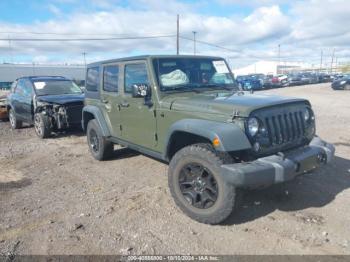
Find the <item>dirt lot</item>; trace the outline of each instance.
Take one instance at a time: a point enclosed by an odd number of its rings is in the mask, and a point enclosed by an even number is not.
[[[31,127],[12,131],[7,122],[0,122],[0,254],[25,254],[350,254],[350,137],[350,92],[332,91],[329,84],[285,88],[266,92],[306,98],[312,102],[317,118],[317,132],[323,138],[336,145],[336,158],[333,164],[312,174],[308,174],[290,183],[262,190],[247,192],[241,205],[225,224],[216,226],[199,224],[181,213],[174,204],[167,186],[167,166],[159,162],[126,149],[116,149],[113,160],[103,162],[94,161],[88,151],[85,135],[78,133],[65,133],[51,139],[39,140]]]

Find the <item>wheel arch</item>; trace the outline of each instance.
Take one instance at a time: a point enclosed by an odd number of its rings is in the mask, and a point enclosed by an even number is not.
[[[110,132],[107,125],[106,121],[101,111],[95,106],[85,106],[82,111],[82,129],[86,131],[89,120],[96,119],[101,129],[103,136],[107,137],[111,136]]]
[[[212,144],[213,139],[218,138],[220,142],[219,146],[215,147],[216,150],[225,152],[238,151],[251,148],[251,144],[245,134],[240,128],[239,126],[233,123],[222,123],[209,120],[193,119],[183,119],[174,123],[170,128],[166,139],[165,148],[165,159],[170,160],[179,149],[192,144],[205,142]]]

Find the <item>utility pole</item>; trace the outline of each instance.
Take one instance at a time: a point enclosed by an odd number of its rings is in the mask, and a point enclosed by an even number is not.
[[[335,57],[335,70],[337,73],[338,67],[338,57]]]
[[[88,53],[84,52],[82,53],[84,60],[84,65],[86,69],[86,54]]]
[[[193,46],[194,50],[194,55],[196,55],[196,33],[198,32],[194,31],[192,32],[193,34],[194,48]]]
[[[177,28],[176,43],[176,54],[179,55],[179,13],[177,16]]]
[[[10,60],[12,64],[14,63],[13,54],[11,43],[10,35],[8,35],[8,40],[9,50],[10,56]]]
[[[331,63],[331,75],[333,72],[333,65],[335,50],[335,48],[333,48],[332,58]]]
[[[279,72],[280,60],[280,44],[278,44],[278,66],[277,73],[279,73],[278,70]]]
[[[320,73],[322,70],[323,56],[323,50],[321,50],[321,54],[320,63]]]

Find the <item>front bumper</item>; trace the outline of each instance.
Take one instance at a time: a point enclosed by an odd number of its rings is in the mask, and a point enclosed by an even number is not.
[[[332,161],[335,151],[335,147],[331,144],[325,142],[316,136],[308,146],[284,153],[261,158],[251,162],[240,163],[234,164],[222,165],[222,174],[227,183],[229,183],[237,187],[248,188],[253,188],[264,187],[279,183],[285,182],[293,179],[300,174],[306,173],[317,168],[323,164],[327,164]]]

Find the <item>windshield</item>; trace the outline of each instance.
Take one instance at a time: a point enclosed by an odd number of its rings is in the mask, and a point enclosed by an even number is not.
[[[161,91],[184,90],[203,89],[207,88],[222,89],[232,89],[234,86],[234,80],[224,60],[211,58],[158,58],[153,61],[154,68],[159,82]]]
[[[47,95],[51,95],[70,94],[81,94],[82,92],[80,88],[72,81],[68,80],[39,80],[41,81],[37,81],[33,82],[34,87],[38,96]]]

